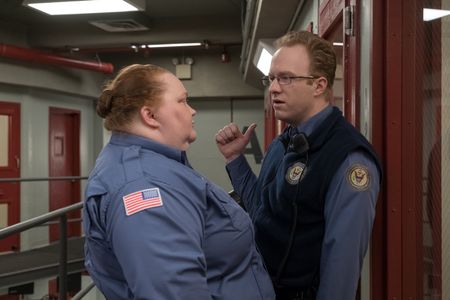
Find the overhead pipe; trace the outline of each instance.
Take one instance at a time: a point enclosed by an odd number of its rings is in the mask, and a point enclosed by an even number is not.
[[[247,0],[246,5],[245,12],[242,16],[242,24],[241,24],[243,28],[242,33],[243,37],[242,38],[243,42],[241,52],[241,62],[239,68],[240,72],[243,74],[245,73],[245,69],[246,63],[248,59],[249,49],[249,43],[248,39],[250,39],[250,29],[251,31],[254,16],[254,12],[256,5],[256,0]]]
[[[286,32],[289,32],[294,29],[293,28],[302,10],[305,3],[305,0],[300,0],[298,4],[295,12],[291,20],[291,22]]]
[[[83,69],[100,72],[104,73],[109,74],[113,73],[114,69],[113,65],[110,63],[106,63],[91,61],[85,61],[73,59],[61,56],[54,55],[32,49],[18,47],[4,44],[0,43],[0,56],[34,62],[50,64],[69,67]]]

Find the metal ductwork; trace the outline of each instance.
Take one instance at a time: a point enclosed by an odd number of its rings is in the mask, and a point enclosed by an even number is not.
[[[51,64],[55,65],[88,70],[110,74],[114,72],[114,66],[110,63],[106,63],[91,61],[85,61],[73,59],[61,56],[54,55],[32,49],[16,47],[16,46],[1,44],[0,42],[0,56],[34,62],[40,63]]]
[[[251,7],[254,12],[246,15],[245,25],[243,35],[243,39],[245,43],[242,48],[240,70],[243,76],[245,82],[257,88],[261,89],[260,78],[263,74],[257,69],[254,63],[254,57],[257,50],[259,41],[267,39],[275,39],[280,37],[293,28],[296,23],[306,1],[302,0],[283,0],[283,5],[280,5],[280,1],[276,0],[247,0],[247,8]]]

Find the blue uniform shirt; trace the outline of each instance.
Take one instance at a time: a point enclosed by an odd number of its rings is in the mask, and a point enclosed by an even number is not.
[[[102,151],[90,176],[85,193],[86,200],[83,212],[83,224],[86,236],[85,255],[85,264],[95,283],[107,299],[156,299],[160,300],[245,299],[275,299],[274,293],[270,279],[262,263],[262,259],[256,249],[252,224],[247,214],[221,189],[203,177],[189,166],[184,152],[180,151],[141,137],[114,132],[110,141]]]
[[[320,282],[317,294],[317,300],[340,299],[354,299],[363,261],[370,238],[375,214],[375,208],[380,185],[379,181],[380,175],[376,165],[372,158],[362,151],[355,151],[350,153],[340,166],[332,179],[327,193],[325,197],[324,211],[325,225],[325,232],[320,260]],[[241,156],[227,164],[227,170],[232,180],[233,187],[239,194],[252,195],[258,179],[252,172],[244,156]],[[298,131],[309,135],[332,113],[332,106],[326,108],[298,127]],[[348,177],[355,166],[364,166],[371,178],[370,184],[367,189],[361,189]],[[260,204],[256,203],[249,203],[251,211],[255,212]]]

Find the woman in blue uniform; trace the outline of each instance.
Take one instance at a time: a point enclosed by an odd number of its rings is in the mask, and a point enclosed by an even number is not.
[[[106,85],[97,103],[97,112],[104,120],[105,128],[112,131],[111,139],[99,155],[86,187],[83,223],[86,236],[86,266],[96,285],[107,299],[155,299],[159,300],[246,299],[275,299],[271,282],[255,246],[253,228],[249,217],[224,191],[191,168],[184,153],[196,138],[193,118],[196,112],[187,104],[187,93],[181,82],[167,70],[153,65],[131,65],[121,70],[115,79]]]

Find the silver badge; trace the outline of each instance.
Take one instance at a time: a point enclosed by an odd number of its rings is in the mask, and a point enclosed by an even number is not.
[[[293,185],[297,184],[304,176],[303,174],[306,170],[305,169],[305,164],[304,164],[300,162],[297,162],[290,167],[289,167],[286,173],[286,175],[285,177],[287,182]]]

